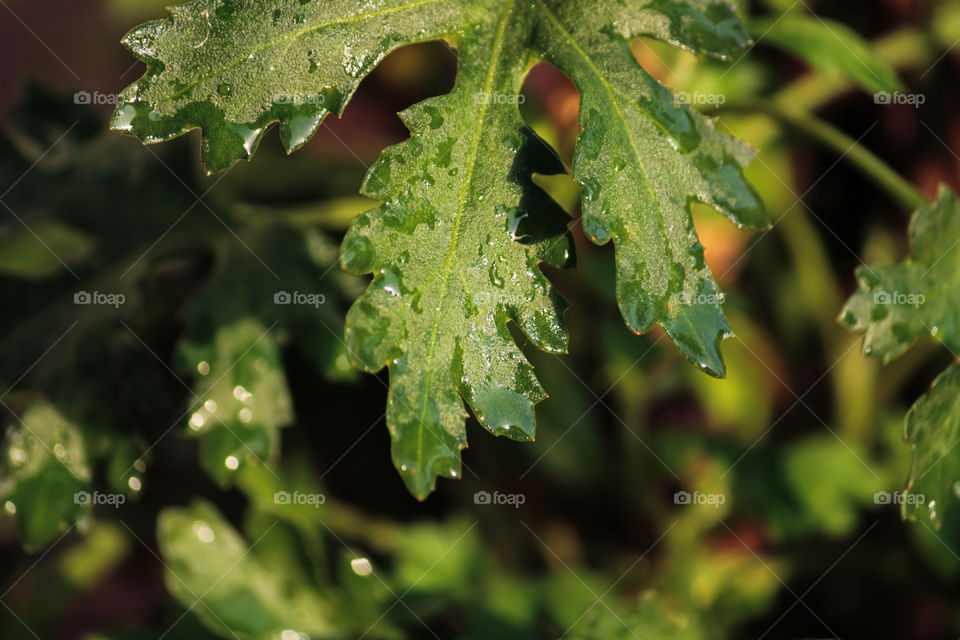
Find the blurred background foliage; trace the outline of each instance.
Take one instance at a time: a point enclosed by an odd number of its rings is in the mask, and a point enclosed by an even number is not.
[[[208,178],[200,171],[197,134],[154,148],[106,131],[109,104],[77,105],[74,91],[112,95],[142,71],[118,43],[125,30],[164,11],[156,0],[96,0],[80,3],[4,0],[0,74],[0,410],[5,426],[0,494],[0,638],[143,639],[461,638],[470,639],[956,638],[960,630],[960,522],[948,512],[940,529],[900,520],[899,509],[874,497],[901,489],[910,465],[901,437],[903,414],[952,357],[930,341],[885,367],[860,355],[857,338],[835,322],[860,261],[893,263],[905,256],[909,207],[804,126],[814,115],[875,153],[929,198],[941,182],[960,187],[960,49],[960,2],[927,0],[767,1],[740,6],[758,44],[733,64],[706,62],[663,44],[637,40],[633,52],[649,71],[674,91],[725,96],[717,126],[753,144],[760,154],[749,171],[775,223],[770,232],[748,235],[706,210],[696,209],[697,227],[737,336],[725,343],[729,378],[713,380],[690,368],[659,333],[634,337],[622,324],[614,301],[611,252],[587,243],[577,227],[578,268],[550,275],[570,302],[571,352],[558,358],[524,345],[551,397],[538,408],[538,439],[530,445],[494,439],[472,422],[463,480],[443,482],[424,504],[411,499],[389,461],[389,438],[383,420],[387,380],[350,371],[341,340],[343,313],[365,284],[337,268],[337,244],[351,217],[373,204],[355,195],[366,169],[383,148],[407,136],[395,112],[451,88],[456,74],[456,52],[436,41],[396,51],[367,79],[341,119],[330,118],[307,147],[288,159],[273,134],[253,161]],[[543,64],[528,75],[524,116],[569,165],[577,132],[578,94],[564,75]],[[576,219],[578,190],[569,177],[538,178]],[[876,104],[873,93],[885,89],[925,95],[923,106]],[[325,302],[316,307],[273,304],[278,290],[319,293]],[[724,495],[723,505],[676,505],[678,490]],[[76,305],[80,291],[123,294],[122,305]],[[519,506],[476,504],[480,491],[524,495]],[[323,495],[315,504],[283,504],[283,494]],[[122,504],[91,504],[96,491]]]

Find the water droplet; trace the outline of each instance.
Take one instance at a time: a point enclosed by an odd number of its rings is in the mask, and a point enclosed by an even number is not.
[[[210,371],[210,364],[205,361],[201,361],[197,366],[197,371],[202,375],[208,375]]]
[[[217,91],[220,96],[226,97],[230,95],[232,91],[232,86],[228,83],[223,83],[217,86]]]
[[[232,455],[227,457],[224,462],[226,468],[231,470],[235,470],[239,468],[240,463],[238,458]]]
[[[200,541],[206,543],[212,543],[215,539],[215,533],[204,521],[195,521],[193,525],[193,532]]]
[[[504,278],[500,276],[497,267],[496,263],[490,266],[489,273],[490,281],[495,287],[499,288],[503,288],[505,284]]]
[[[351,561],[351,568],[358,576],[366,576],[372,573],[372,566],[370,560],[364,557],[362,558],[356,558]]]
[[[131,476],[128,480],[128,486],[134,491],[140,491],[142,487],[141,481],[139,478]]]

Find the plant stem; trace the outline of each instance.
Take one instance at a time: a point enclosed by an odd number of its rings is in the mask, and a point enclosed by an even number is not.
[[[724,105],[718,111],[739,111],[751,113],[762,113],[775,119],[816,139],[848,160],[910,210],[915,210],[929,203],[926,197],[882,160],[857,141],[832,125],[814,116],[783,107],[776,102],[767,100],[756,100],[737,104]]]

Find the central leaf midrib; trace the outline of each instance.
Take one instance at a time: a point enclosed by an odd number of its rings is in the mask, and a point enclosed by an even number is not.
[[[197,86],[241,64],[251,56],[289,40],[295,40],[315,31],[331,26],[352,23],[385,16],[393,13],[420,8],[424,6],[446,2],[451,0],[419,0],[407,4],[362,14],[358,14],[311,25],[267,42],[249,52],[246,56],[241,57],[187,85],[165,98],[157,99],[158,104],[177,99]]]
[[[426,373],[424,385],[424,398],[421,408],[418,433],[417,458],[419,469],[423,471],[423,437],[425,429],[425,419],[431,379],[434,371],[434,361],[439,333],[442,310],[448,296],[453,264],[459,239],[468,192],[474,176],[486,116],[491,101],[483,101],[477,119],[468,167],[462,182],[454,226],[443,269],[443,281],[440,298],[436,307],[428,352]],[[483,90],[489,96],[498,66],[498,56],[503,45],[507,22],[513,7],[508,5],[498,23],[493,43]]]

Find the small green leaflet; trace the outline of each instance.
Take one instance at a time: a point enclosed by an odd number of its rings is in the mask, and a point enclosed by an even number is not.
[[[929,335],[939,340],[954,354],[960,352],[960,255],[960,205],[955,194],[943,185],[935,202],[917,211],[911,221],[909,233],[911,247],[910,256],[900,265],[862,267],[858,270],[859,290],[851,297],[841,315],[841,322],[853,330],[864,333],[863,350],[865,354],[880,356],[887,362],[904,353],[922,336]],[[943,509],[956,500],[960,478],[960,376],[956,364],[940,375],[933,383],[932,389],[911,408],[906,420],[904,437],[913,454],[913,467],[903,503],[904,516],[924,516],[939,528]]]
[[[548,3],[536,0],[540,25],[535,36],[547,59],[568,74],[581,92],[580,122],[582,130],[578,141],[572,176],[583,186],[583,228],[594,243],[603,245],[613,239],[617,257],[617,296],[623,317],[630,329],[643,334],[659,323],[685,355],[709,373],[721,377],[726,373],[719,344],[731,331],[720,308],[722,297],[706,265],[689,210],[690,200],[699,200],[720,210],[741,227],[762,228],[767,223],[759,198],[746,182],[739,168],[751,159],[746,146],[715,131],[711,123],[683,106],[636,63],[628,50],[628,37],[660,33],[654,15],[644,19],[606,4],[586,12],[576,3]],[[747,38],[731,14],[712,29],[704,27],[703,15],[695,27],[685,23],[693,16],[677,2],[645,3],[675,17],[668,34],[684,36],[683,44],[696,52],[725,56]],[[714,4],[710,15],[715,16],[723,5]]]
[[[9,428],[5,443],[5,457],[0,484],[0,496],[8,513],[17,513],[24,545],[31,550],[36,550],[56,539],[75,525],[89,513],[92,505],[90,486],[92,473],[88,463],[86,447],[80,428],[69,421],[51,405],[41,400],[29,406],[17,424]]]
[[[688,207],[693,200],[711,205],[745,228],[766,227],[761,202],[741,172],[753,153],[680,102],[637,64],[627,47],[631,37],[651,36],[706,55],[725,58],[745,46],[748,36],[728,3],[714,0],[610,0],[589,4],[568,0],[267,1],[201,0],[172,10],[170,18],[134,29],[124,41],[149,66],[145,77],[124,92],[112,126],[151,143],[197,128],[203,128],[203,157],[210,172],[252,155],[268,125],[276,121],[288,151],[305,144],[328,113],[340,113],[362,78],[392,49],[414,42],[443,37],[457,49],[461,68],[452,93],[423,102],[402,114],[412,138],[386,151],[365,178],[364,193],[386,203],[356,218],[342,246],[342,266],[357,274],[374,274],[372,284],[347,315],[346,341],[352,361],[370,372],[388,366],[392,384],[387,413],[395,463],[412,493],[422,499],[434,488],[436,476],[460,476],[460,450],[466,446],[464,400],[484,427],[494,433],[528,441],[534,437],[534,405],[546,396],[510,331],[511,321],[539,348],[559,354],[567,347],[560,300],[541,270],[541,263],[567,267],[573,254],[564,213],[532,180],[533,175],[564,171],[548,148],[522,124],[516,99],[526,72],[536,61],[548,60],[570,76],[582,93],[581,132],[572,175],[584,187],[584,229],[595,243],[615,242],[619,305],[628,327],[641,334],[660,324],[687,357],[713,376],[726,373],[719,345],[731,330],[720,308],[721,295],[705,262]]]
[[[194,612],[208,629],[223,637],[241,637],[253,640],[273,640],[292,630],[311,637],[334,637],[328,603],[299,574],[296,566],[260,558],[255,544],[251,547],[211,504],[197,502],[186,508],[167,508],[160,513],[157,529],[157,540],[166,570],[165,577],[168,590],[180,602]],[[204,594],[199,607],[197,594]]]

